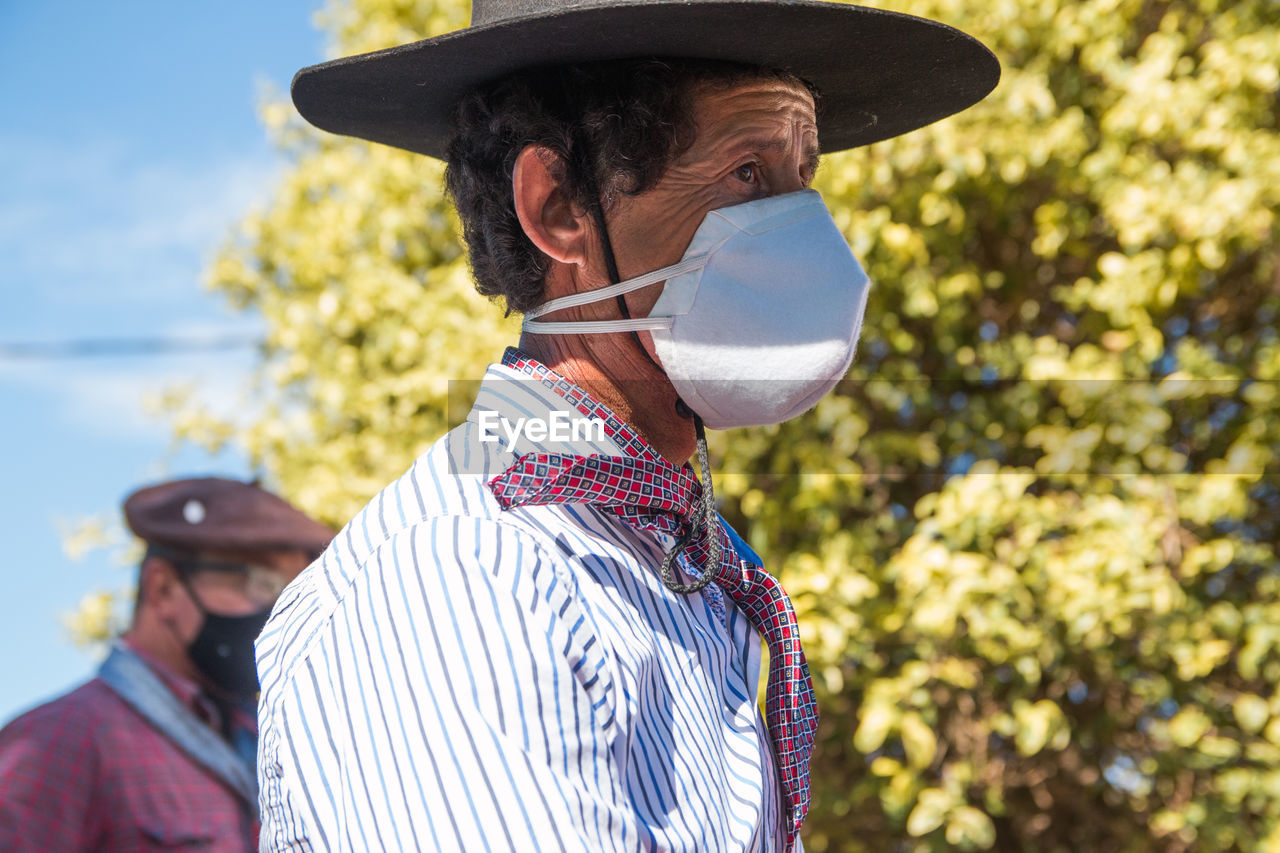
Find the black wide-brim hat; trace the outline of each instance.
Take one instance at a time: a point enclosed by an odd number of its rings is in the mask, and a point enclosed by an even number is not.
[[[922,127],[976,103],[995,87],[1001,69],[994,55],[977,40],[945,24],[899,13],[818,0],[474,0],[471,27],[435,38],[311,66],[298,72],[292,84],[292,98],[302,116],[319,128],[444,159],[451,136],[451,115],[460,98],[478,86],[523,69],[604,60],[647,57],[708,59],[785,69],[816,86],[822,98],[818,120],[820,150],[830,152],[872,143]]]

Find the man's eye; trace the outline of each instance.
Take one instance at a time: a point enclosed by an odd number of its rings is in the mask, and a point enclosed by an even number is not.
[[[736,168],[733,173],[736,178],[746,183],[755,183],[758,175],[756,163],[747,163]]]

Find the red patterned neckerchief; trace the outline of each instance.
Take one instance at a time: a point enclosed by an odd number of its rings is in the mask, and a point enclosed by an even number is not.
[[[764,637],[771,656],[764,715],[774,750],[785,804],[792,816],[786,827],[786,849],[790,849],[808,810],[810,797],[808,769],[817,727],[816,702],[808,666],[801,646],[794,609],[778,581],[761,567],[740,556],[722,522],[716,525],[721,557],[717,566],[708,566],[711,539],[700,520],[702,488],[688,463],[678,469],[647,446],[625,423],[558,375],[515,351],[509,351],[503,362],[546,381],[555,381],[554,389],[582,411],[604,417],[607,432],[624,450],[643,449],[643,454],[614,456],[529,453],[487,484],[504,509],[530,505],[585,503],[603,507],[640,530],[654,530],[681,538],[697,525],[684,553],[700,572],[711,571],[714,582],[731,599]],[[565,394],[559,383],[573,389],[573,399]]]

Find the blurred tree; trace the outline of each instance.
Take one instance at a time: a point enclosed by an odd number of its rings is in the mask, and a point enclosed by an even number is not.
[[[859,360],[843,387],[806,416],[784,425],[716,436],[726,514],[780,573],[796,599],[824,714],[814,775],[817,799],[805,838],[809,851],[988,849],[1098,851],[1280,849],[1280,535],[1280,338],[1280,136],[1280,30],[1273,0],[969,0],[896,0],[891,7],[943,20],[976,35],[999,54],[1005,75],[994,95],[961,115],[901,138],[825,159],[818,185],[875,282]],[[283,493],[316,515],[340,524],[466,410],[449,408],[449,379],[477,377],[518,329],[474,293],[434,161],[308,130],[283,102],[265,108],[266,123],[296,163],[268,210],[249,216],[210,271],[210,285],[268,322],[261,386],[269,405],[240,424],[220,423],[187,405],[176,424],[181,436],[211,444],[240,441]],[[369,50],[465,26],[464,0],[340,0],[321,13],[339,54]]]

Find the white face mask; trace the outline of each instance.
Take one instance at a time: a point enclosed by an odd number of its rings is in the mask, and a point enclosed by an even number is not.
[[[844,376],[855,354],[870,282],[845,241],[817,191],[803,190],[708,212],[679,263],[614,285],[549,301],[524,315],[523,330],[540,334],[578,334],[651,330],[657,359],[682,400],[712,429],[779,423],[808,410]],[[647,318],[574,322],[536,321],[539,316],[565,308],[601,301],[666,280],[665,288]]]

